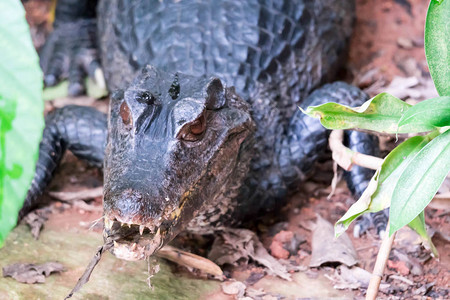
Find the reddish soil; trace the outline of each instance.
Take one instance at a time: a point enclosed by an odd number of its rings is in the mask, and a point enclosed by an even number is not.
[[[424,41],[423,37],[425,18],[429,1],[423,0],[383,0],[379,1],[363,0],[357,0],[357,19],[354,33],[350,46],[348,67],[353,75],[361,75],[372,69],[377,69],[375,77],[389,82],[395,76],[421,76],[419,72],[428,73],[423,45]]]

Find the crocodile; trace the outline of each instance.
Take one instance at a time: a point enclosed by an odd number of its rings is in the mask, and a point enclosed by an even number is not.
[[[354,21],[355,1],[313,0],[251,0],[247,1],[219,0],[144,1],[110,0],[91,1],[60,0],[56,8],[54,28],[40,54],[45,84],[50,87],[66,76],[69,80],[69,94],[76,95],[84,92],[83,80],[86,74],[98,79],[100,66],[111,94],[108,115],[89,107],[70,105],[47,114],[35,175],[21,214],[36,206],[65,150],[104,170],[104,237],[115,241],[112,251],[117,257],[130,260],[143,259],[154,254],[184,230],[203,234],[212,233],[218,228],[241,226],[258,216],[278,210],[313,172],[315,161],[323,154],[327,144],[327,132],[317,120],[306,116],[298,109],[331,101],[351,106],[359,106],[369,98],[364,92],[344,82],[334,81],[345,56]],[[376,156],[378,149],[378,138],[362,132],[347,131],[345,141],[351,149]],[[356,197],[362,194],[372,175],[371,171],[357,166],[345,174],[349,188]]]

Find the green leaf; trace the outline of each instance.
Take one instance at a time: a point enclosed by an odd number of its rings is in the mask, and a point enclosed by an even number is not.
[[[308,107],[304,113],[315,118],[319,118],[323,126],[329,129],[349,129],[356,128],[389,133],[402,133],[422,131],[422,127],[418,127],[414,124],[409,124],[404,126],[398,131],[397,125],[402,116],[411,106],[403,101],[387,93],[382,93],[364,103],[360,108],[353,108],[332,102],[317,106]]]
[[[435,257],[439,256],[438,252],[426,230],[425,221],[424,211],[422,211],[415,219],[408,224],[408,226],[412,229],[422,238],[423,242],[427,243]]]
[[[405,126],[413,126],[425,129],[424,131],[429,131],[434,129],[437,127],[441,127],[450,126],[450,97],[446,96],[426,100],[418,103],[407,110],[400,120],[398,126],[400,129]]]
[[[368,186],[358,201],[351,206],[344,216],[339,219],[335,226],[335,232],[336,236],[342,234],[356,218],[365,213],[379,211],[390,206],[393,191],[403,171],[418,152],[432,139],[433,135],[426,136],[417,136],[410,138],[399,145],[386,156],[380,169],[376,171]]]
[[[0,101],[0,247],[8,233],[16,224],[18,213],[22,205],[34,174],[40,140],[44,124],[43,119],[43,103],[41,98],[42,88],[42,75],[38,61],[38,57],[32,44],[29,29],[25,19],[25,12],[19,0],[1,0],[0,5],[0,13],[1,17],[0,26]]]
[[[390,234],[411,222],[430,202],[450,170],[450,129],[435,138],[418,152],[402,173],[394,190],[391,202],[390,217]]]
[[[439,95],[444,96],[450,96],[450,15],[450,1],[441,1],[431,0],[430,3],[427,14],[425,28],[425,36],[424,40],[425,44],[425,50],[427,61],[432,78]]]

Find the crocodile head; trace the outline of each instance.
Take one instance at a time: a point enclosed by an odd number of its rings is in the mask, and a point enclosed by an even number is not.
[[[113,254],[120,258],[131,260],[144,259],[157,251],[179,233],[208,203],[223,192],[239,162],[240,151],[249,139],[253,130],[253,125],[246,102],[236,95],[233,89],[225,88],[218,78],[199,78],[178,73],[174,74],[166,73],[148,66],[143,71],[126,90],[118,91],[113,94],[110,105],[109,132],[105,158],[104,175],[105,179],[104,202],[105,238],[114,240]]]

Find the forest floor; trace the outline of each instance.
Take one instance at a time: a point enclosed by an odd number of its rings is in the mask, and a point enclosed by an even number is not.
[[[319,249],[328,249],[332,240],[319,237],[333,233],[318,231],[316,224],[333,224],[341,217],[354,201],[344,182],[339,182],[333,194],[330,198],[333,163],[331,159],[318,164],[316,175],[301,186],[301,191],[290,199],[288,204],[276,218],[269,216],[254,229],[270,254],[280,260],[290,270],[292,281],[283,280],[267,273],[265,268],[250,260],[243,259],[237,265],[224,267],[225,282],[208,279],[197,271],[161,261],[161,271],[152,278],[154,292],[147,287],[147,262],[127,262],[116,259],[108,253],[93,273],[90,281],[74,299],[234,299],[248,297],[252,299],[321,299],[326,298],[363,299],[381,240],[373,229],[358,239],[352,236],[353,225],[348,232],[348,238],[355,252],[358,263],[351,268],[336,262],[347,259],[334,253],[332,259]],[[72,192],[92,191],[102,185],[102,173],[67,153],[49,190],[61,194],[45,195],[52,203],[50,208],[37,214],[47,218],[38,241],[33,239],[27,226],[22,223],[10,236],[0,254],[1,265],[18,262],[41,263],[49,260],[61,262],[66,267],[66,272],[48,277],[46,283],[31,285],[19,283],[10,278],[0,278],[0,297],[19,299],[52,298],[59,299],[73,287],[96,250],[102,243],[102,222],[94,223],[102,217],[102,197],[97,195],[71,200],[60,200]],[[387,91],[411,103],[436,96],[426,63],[423,47],[423,30],[428,0],[384,0],[380,1],[358,0],[356,26],[350,46],[349,61],[340,78],[359,86],[372,96],[380,92]],[[450,204],[434,202],[425,210],[426,224],[440,255],[440,260],[432,258],[430,252],[421,243],[417,235],[406,227],[399,231],[389,258],[379,295],[380,299],[449,299],[450,257],[449,231],[450,227]],[[36,48],[42,46],[48,33],[50,0],[30,0],[25,5]],[[182,235],[174,243],[179,247],[206,257],[212,243],[211,237]],[[74,99],[63,98],[46,102],[46,111],[71,103],[94,106],[106,112],[108,100],[82,97]],[[381,147],[384,155],[396,145],[395,138],[381,137]],[[446,180],[440,192],[450,193],[450,180]],[[317,260],[324,262],[320,267],[314,266]]]

